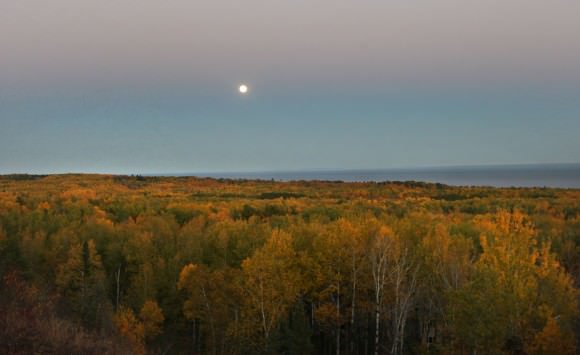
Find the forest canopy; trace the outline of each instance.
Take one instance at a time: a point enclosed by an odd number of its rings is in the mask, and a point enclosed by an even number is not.
[[[579,335],[578,288],[580,284],[580,189],[457,187],[416,182],[350,183],[319,181],[286,182],[154,176],[66,175],[0,175],[0,353],[167,354],[512,354],[576,354]]]

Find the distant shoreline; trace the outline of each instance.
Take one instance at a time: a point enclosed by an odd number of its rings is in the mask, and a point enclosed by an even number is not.
[[[574,164],[535,164],[501,165],[452,166],[440,167],[399,168],[381,169],[333,169],[280,171],[230,172],[158,174],[148,174],[144,176],[191,176],[215,178],[265,180],[286,181],[308,181],[312,180],[358,182],[411,181],[417,181],[429,183],[440,183],[453,186],[525,187],[580,188],[580,163]]]
[[[173,173],[147,173],[125,174],[90,172],[71,172],[40,174],[18,173],[0,174],[0,177],[42,177],[52,175],[95,175],[162,177],[189,177],[218,179],[276,181],[281,182],[302,181],[371,182],[407,182],[438,183],[451,186],[462,186],[508,188],[563,188],[580,189],[580,163],[560,163],[558,164],[521,164],[499,165],[447,166],[379,169],[314,169],[278,171],[219,172]]]

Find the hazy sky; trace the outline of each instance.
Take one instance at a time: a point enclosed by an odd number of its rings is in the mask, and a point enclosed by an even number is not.
[[[309,169],[314,168],[378,168],[468,164],[580,162],[580,0],[432,0],[330,1],[306,0],[183,1],[119,0],[0,0],[0,173],[90,172],[147,173]],[[251,87],[249,95],[239,96],[236,86],[243,81]]]

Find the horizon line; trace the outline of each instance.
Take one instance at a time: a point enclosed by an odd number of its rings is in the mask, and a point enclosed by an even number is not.
[[[35,173],[27,172],[12,172],[0,173],[0,176],[19,175],[116,175],[118,176],[129,175],[154,176],[190,176],[211,177],[212,174],[249,174],[272,173],[276,174],[281,173],[318,172],[342,172],[365,171],[383,171],[396,170],[400,171],[411,170],[420,170],[439,169],[474,168],[511,167],[553,166],[580,166],[580,162],[551,162],[549,163],[494,163],[472,164],[454,164],[432,165],[401,166],[382,168],[375,167],[367,168],[308,168],[286,169],[263,169],[241,170],[226,170],[204,171],[180,172],[117,172],[95,171],[67,171],[39,172]]]

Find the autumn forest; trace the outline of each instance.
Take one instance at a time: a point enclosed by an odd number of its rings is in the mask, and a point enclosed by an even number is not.
[[[459,187],[413,182],[353,183],[314,181],[286,182],[218,179],[70,174],[66,175],[0,175],[0,354],[517,354],[576,354],[580,330],[578,306],[580,278],[580,189]]]

